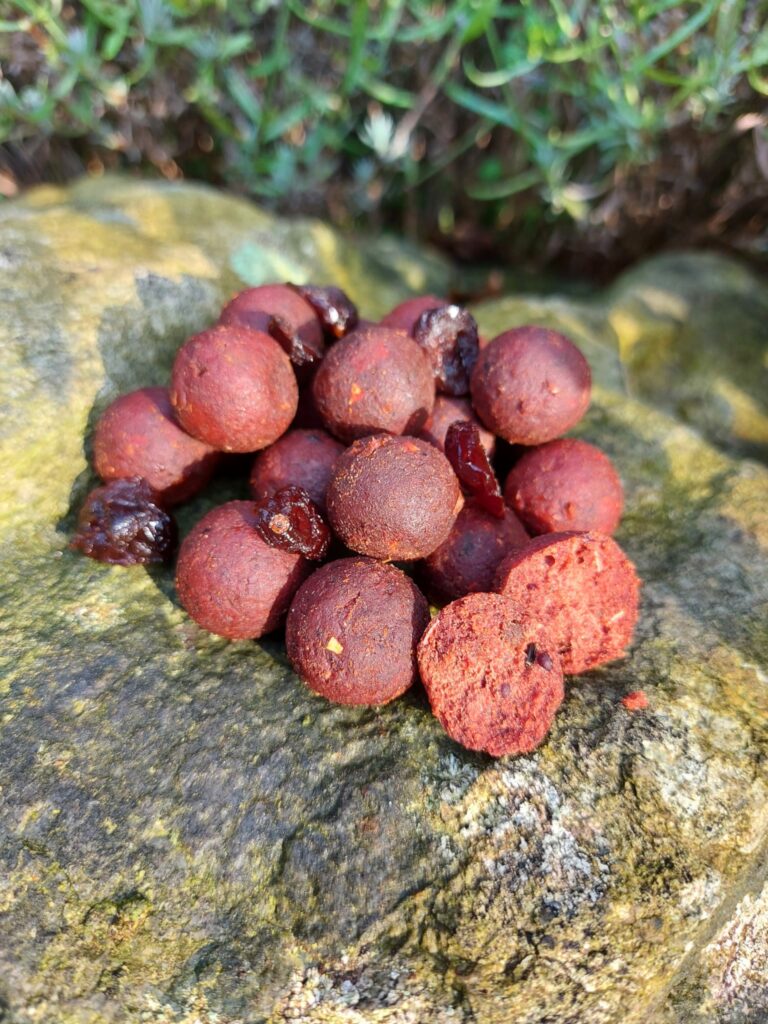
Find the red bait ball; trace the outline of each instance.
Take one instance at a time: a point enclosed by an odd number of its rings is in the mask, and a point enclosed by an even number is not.
[[[177,544],[177,530],[175,520],[159,503],[160,499],[147,482],[139,478],[115,480],[93,490],[88,495],[79,513],[76,532],[69,546],[98,561],[125,566],[169,562]]]
[[[474,424],[466,421],[458,421],[450,426],[446,434],[445,453],[461,484],[475,499],[478,505],[492,515],[502,519],[505,513],[505,507],[498,483],[481,441],[479,430]]]
[[[290,610],[286,627],[286,644],[289,660],[304,683],[317,693],[335,702],[354,705],[381,705],[393,700],[411,686],[417,676],[416,645],[430,618],[426,601],[412,581],[398,569],[367,558],[347,558],[333,562],[317,570],[297,593]]]
[[[342,289],[335,287],[304,286],[290,285],[297,293],[311,305],[319,320],[327,341],[332,342],[344,336],[355,328],[359,321],[358,311],[356,306]]]
[[[433,412],[418,436],[444,451],[445,439],[448,429],[452,423],[459,421],[467,421],[475,424],[479,431],[481,442],[490,460],[494,452],[496,439],[493,434],[485,429],[475,415],[468,399],[464,398],[438,394],[436,397]]]
[[[418,646],[419,670],[434,713],[451,738],[469,749],[484,751],[495,756],[530,752],[540,745],[547,734],[564,696],[563,674],[555,644],[545,627],[538,622],[519,617],[516,608],[497,594],[478,593],[469,595],[445,607],[428,627]]]
[[[267,334],[271,317],[278,317],[288,325],[291,334],[297,334],[303,343],[313,350],[323,350],[323,331],[319,320],[311,304],[289,284],[269,284],[244,290],[234,297],[224,308],[220,316],[219,323],[242,325]]]
[[[441,601],[451,601],[472,592],[492,591],[496,573],[502,560],[513,551],[525,546],[529,540],[528,534],[513,512],[506,508],[503,519],[490,515],[470,499],[461,511],[447,539],[421,563],[421,575],[427,590]]]
[[[417,344],[403,333],[380,327],[358,327],[355,331],[340,340],[329,349],[314,378],[312,390],[316,406],[328,430],[345,442],[380,432],[395,434],[416,433],[422,428],[432,410],[434,402],[434,383],[427,359]]]
[[[357,441],[340,456],[336,464],[327,493],[327,507],[331,526],[346,546],[362,554],[386,560],[407,560],[424,558],[446,539],[463,503],[457,479],[444,455],[428,443],[414,438],[377,435]]]
[[[190,616],[206,631],[232,639],[255,639],[274,630],[281,625],[295,592],[312,570],[311,563],[298,554],[281,550],[265,543],[256,530],[257,517],[254,503],[247,501],[231,501],[213,510],[201,519],[182,543],[176,567],[176,587],[180,602]]]
[[[406,300],[395,307],[381,319],[381,325],[400,330],[412,335],[417,321],[423,312],[428,310],[446,306],[446,300],[432,295],[423,295]]]
[[[263,540],[275,548],[302,555],[310,560],[322,561],[327,554],[331,538],[330,532],[317,507],[302,487],[290,486],[282,489],[273,496],[256,504],[255,528]]]
[[[220,459],[220,455],[212,447],[186,434],[176,422],[167,389],[162,387],[148,387],[123,395],[109,405],[96,424],[93,441],[93,460],[96,471],[104,481],[140,476],[155,490],[166,506],[182,502],[196,493],[208,482]]]
[[[284,487],[293,485],[303,488],[324,515],[326,506],[326,494],[332,471],[337,460],[344,450],[344,446],[322,430],[310,430],[294,429],[285,434],[267,449],[256,455],[250,477],[250,491],[257,501],[271,496]]]
[[[468,395],[470,376],[478,356],[478,336],[477,323],[468,311],[458,306],[449,305],[427,310],[420,315],[413,329],[413,337],[426,353],[430,362],[438,391],[454,396]]]
[[[495,587],[502,595],[512,601],[522,614],[547,624],[561,657],[564,671],[569,674],[577,674],[622,657],[632,638],[638,615],[639,583],[634,566],[612,538],[601,534],[572,532],[549,534],[536,538],[524,548],[509,555],[499,567]]]
[[[472,401],[476,412],[486,427],[512,444],[536,445],[552,440],[573,427],[583,416],[589,404],[591,389],[591,375],[588,364],[579,349],[566,336],[545,328],[526,326],[502,333],[481,350],[471,378]]]
[[[268,334],[240,326],[220,325],[191,337],[177,353],[172,372],[170,398],[180,424],[190,434],[220,451],[245,452],[260,450],[271,444],[287,430],[296,412],[298,400],[297,381],[287,355]]]
[[[524,454],[510,472],[505,483],[504,496],[533,533],[538,534],[553,532],[594,530],[609,534],[614,532],[619,523],[623,509],[623,490],[621,481],[609,458],[595,446],[576,439],[560,439],[543,445]]]

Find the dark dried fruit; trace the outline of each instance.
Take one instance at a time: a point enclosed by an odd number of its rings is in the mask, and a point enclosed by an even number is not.
[[[288,285],[311,305],[319,320],[326,338],[330,342],[339,339],[354,329],[359,320],[358,311],[355,305],[342,289],[334,287]]]
[[[477,323],[468,311],[456,305],[449,305],[427,310],[421,314],[415,325],[413,335],[418,344],[425,350],[433,370],[438,391],[456,396],[469,394],[470,376],[478,355],[479,347]]]
[[[477,504],[489,513],[499,518],[504,518],[505,508],[498,482],[481,441],[480,433],[476,425],[468,421],[455,421],[448,429],[445,442],[445,453],[462,485],[475,499]]]
[[[298,331],[294,331],[291,325],[283,317],[272,315],[268,324],[268,332],[272,338],[276,340],[286,353],[294,366],[299,367],[312,365],[320,361],[324,355],[322,346],[301,337]]]
[[[539,666],[546,671],[552,671],[553,667],[553,662],[551,656],[546,652],[540,652],[537,656],[536,661]]]
[[[295,486],[288,486],[280,490],[272,497],[256,504],[256,515],[255,528],[263,540],[273,547],[301,555],[312,560],[321,561],[326,555],[331,541],[331,533],[317,507],[303,488]]]
[[[177,530],[174,518],[160,506],[157,494],[141,477],[114,480],[90,492],[79,514],[77,529],[69,547],[99,561],[123,566],[169,562],[177,543]]]

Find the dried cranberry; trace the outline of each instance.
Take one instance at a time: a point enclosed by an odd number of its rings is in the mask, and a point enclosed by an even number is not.
[[[420,315],[415,325],[413,335],[418,344],[424,349],[430,360],[438,391],[455,396],[468,394],[470,376],[478,355],[479,347],[477,323],[470,313],[455,304],[427,310]]]
[[[359,320],[358,311],[355,305],[343,290],[337,287],[301,286],[289,285],[311,305],[320,322],[327,340],[330,342],[339,339],[354,329]]]
[[[270,319],[268,325],[268,332],[281,346],[287,354],[293,365],[297,367],[309,366],[320,361],[323,355],[323,348],[321,344],[315,344],[300,336],[285,319],[274,314]]]
[[[498,482],[488,460],[487,454],[482,444],[478,427],[470,421],[456,421],[450,425],[446,434],[444,451],[463,487],[475,498],[478,505],[491,514],[502,519],[505,514],[505,508]]]
[[[149,564],[169,561],[177,544],[177,530],[174,518],[160,506],[158,495],[143,478],[116,479],[90,492],[79,514],[77,528],[69,546],[98,561],[121,565]]]
[[[331,533],[317,507],[303,487],[289,486],[277,491],[274,496],[257,503],[255,528],[263,540],[275,548],[300,554],[309,559],[319,561],[326,556],[330,543]]]

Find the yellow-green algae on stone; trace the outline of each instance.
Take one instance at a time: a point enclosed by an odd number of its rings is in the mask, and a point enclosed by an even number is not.
[[[754,942],[737,968],[727,961],[742,922],[761,922],[768,828],[768,470],[733,456],[734,438],[705,437],[668,415],[677,398],[649,395],[667,412],[642,403],[608,317],[620,294],[630,304],[632,277],[592,303],[514,297],[477,308],[485,334],[526,319],[566,329],[584,346],[597,382],[594,406],[577,432],[609,450],[627,486],[627,512],[619,536],[646,581],[638,638],[627,660],[572,681],[549,741],[533,756],[495,761],[460,749],[442,733],[418,690],[379,711],[331,706],[303,689],[289,670],[280,641],[230,643],[205,635],[178,609],[169,572],[110,569],[66,550],[72,502],[86,487],[87,430],[96,412],[119,390],[162,381],[179,340],[210,321],[230,291],[292,262],[309,279],[340,280],[370,317],[413,290],[446,288],[445,267],[391,241],[344,240],[321,225],[277,222],[244,203],[201,188],[98,181],[65,190],[40,189],[0,213],[4,270],[0,316],[4,507],[0,554],[0,1008],[14,1024],[305,1022],[309,1024],[513,1024],[683,1024],[691,1007],[696,1024],[759,1020],[761,994],[748,981],[762,954]],[[185,529],[213,502],[238,494],[236,481],[224,479],[181,512]],[[637,687],[649,693],[648,711],[629,713],[619,698]],[[696,279],[702,257],[675,257],[685,279]],[[766,339],[757,329],[743,348],[755,360]],[[645,294],[653,266],[637,271]]]

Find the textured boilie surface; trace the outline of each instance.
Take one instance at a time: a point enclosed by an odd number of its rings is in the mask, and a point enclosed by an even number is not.
[[[279,317],[313,349],[322,349],[324,345],[322,326],[312,306],[297,290],[286,284],[269,284],[243,290],[227,303],[221,312],[219,322],[223,324],[238,324],[267,333],[271,316]]]
[[[361,326],[330,347],[315,375],[312,387],[315,404],[328,430],[345,442],[383,431],[393,434],[416,433],[422,428],[433,408],[435,392],[433,377],[427,358],[414,340],[403,333],[389,328]]]
[[[427,628],[418,646],[419,670],[435,715],[452,738],[470,749],[485,751],[494,756],[529,752],[539,746],[547,733],[564,694],[562,668],[553,640],[541,622],[521,617],[515,606],[497,594],[478,593],[469,595],[445,607]]]
[[[591,393],[591,375],[588,363],[578,348],[564,335],[546,328],[525,326],[501,333],[481,350],[471,378],[472,401],[476,412],[486,427],[512,444],[538,445],[560,436],[579,421],[588,407]]]
[[[290,360],[275,340],[265,333],[236,325],[220,325],[193,336],[179,350],[173,365],[170,398],[176,415],[182,427],[195,437],[220,450],[235,452],[255,451],[267,447],[287,430],[296,412],[298,400],[298,388]]]
[[[177,544],[177,530],[174,518],[158,504],[159,498],[145,480],[135,477],[111,481],[89,493],[79,513],[77,525],[70,547],[98,561],[123,566],[169,562]]]
[[[427,591],[440,600],[453,600],[472,592],[492,591],[496,573],[502,560],[513,551],[529,543],[528,534],[512,510],[506,508],[504,518],[499,518],[479,508],[473,500],[467,500],[446,540],[421,563],[421,573]]]
[[[451,424],[457,421],[468,421],[474,423],[479,429],[481,442],[489,457],[493,455],[495,447],[495,436],[484,428],[472,409],[470,402],[467,398],[438,394],[431,414],[418,436],[432,443],[444,452],[446,434]]]
[[[219,454],[210,446],[190,436],[175,421],[168,391],[165,387],[147,387],[122,395],[109,405],[98,421],[93,435],[93,460],[95,470],[103,480],[137,477],[144,478],[166,505],[182,502],[200,490],[209,480],[220,458]]]
[[[407,560],[427,557],[447,537],[463,502],[457,479],[444,455],[427,442],[412,437],[396,437],[380,434],[357,441],[340,456],[333,471],[327,494],[327,508],[331,525],[342,541],[351,549],[359,553],[386,560]]]
[[[445,306],[447,300],[428,294],[405,300],[396,306],[381,319],[380,325],[404,331],[408,334],[412,334],[416,323],[420,316],[427,310]]]
[[[182,543],[176,567],[176,588],[181,605],[199,625],[210,632],[232,639],[257,638],[275,629],[281,624],[295,592],[311,570],[311,564],[300,555],[280,550],[265,543],[254,528],[256,514],[254,504],[247,501],[231,501],[211,511],[199,521]]]
[[[412,581],[398,569],[367,558],[346,558],[331,563],[315,572],[299,590],[292,604],[286,625],[286,643],[288,656],[296,672],[311,689],[333,701],[346,704],[383,704],[402,694],[414,682],[417,673],[416,646],[429,621],[427,602]]]
[[[534,539],[524,548],[508,556],[499,567],[494,587],[531,618],[546,622],[556,644],[566,673],[580,673],[621,657],[631,641],[638,615],[639,581],[633,565],[612,538],[602,534],[573,532],[545,535]]]
[[[617,528],[623,509],[623,490],[620,478],[609,458],[599,449],[584,441],[569,438],[549,442],[524,454],[510,472],[505,483],[504,494],[506,500],[534,534],[553,532],[594,530],[610,534]]]
[[[344,446],[323,430],[295,429],[286,433],[267,449],[259,454],[254,461],[250,476],[250,490],[256,500],[272,496],[285,486],[293,485],[302,487],[324,513],[326,493],[332,470],[338,458],[344,450]]]

